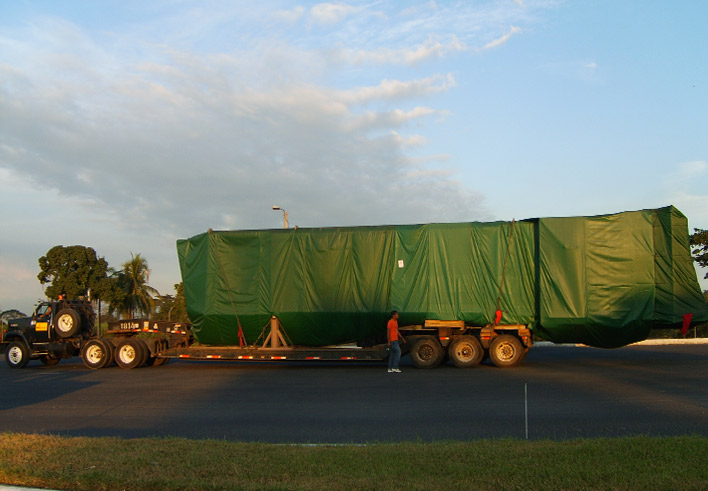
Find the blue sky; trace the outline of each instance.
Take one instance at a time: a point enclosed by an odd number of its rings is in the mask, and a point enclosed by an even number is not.
[[[36,260],[55,244],[92,246],[116,268],[138,252],[150,261],[152,285],[165,294],[180,280],[174,240],[213,229],[277,228],[283,216],[271,209],[276,203],[288,211],[291,225],[312,226],[516,219],[541,216],[595,215],[674,204],[688,216],[691,227],[708,228],[708,37],[705,33],[708,3],[529,0],[450,2],[367,2],[83,1],[0,1],[0,307],[28,310],[43,295]]]

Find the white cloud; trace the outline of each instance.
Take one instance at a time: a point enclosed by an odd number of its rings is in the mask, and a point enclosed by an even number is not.
[[[448,90],[456,86],[455,77],[451,74],[446,75],[436,75],[423,79],[406,81],[385,79],[379,85],[370,87],[361,87],[343,92],[341,95],[342,100],[348,104],[365,104],[374,101],[381,100],[386,101],[409,100],[414,98],[423,97]]]
[[[279,10],[273,13],[273,17],[281,21],[289,23],[294,23],[301,19],[305,13],[305,8],[301,6],[298,6],[290,10]]]
[[[407,147],[421,147],[426,144],[427,140],[423,135],[412,135],[406,138],[394,131],[391,136],[402,146]]]
[[[157,289],[166,291],[179,279],[173,240],[214,228],[279,228],[281,218],[270,209],[275,202],[288,209],[292,225],[315,226],[490,219],[482,195],[457,181],[444,151],[425,152],[432,139],[426,130],[439,124],[453,108],[441,107],[441,96],[456,88],[456,77],[425,65],[467,51],[469,46],[497,36],[509,25],[523,25],[516,8],[423,3],[414,16],[397,5],[378,2],[367,4],[335,2],[278,10],[267,3],[252,6],[204,5],[189,1],[157,5],[137,23],[114,19],[99,28],[57,17],[27,18],[22,27],[0,30],[0,179],[2,225],[20,233],[3,239],[0,273],[17,276],[27,297],[34,297],[38,282],[28,275],[38,258],[56,243],[90,245],[117,267],[134,252],[148,257]],[[506,38],[521,30],[514,26]]]
[[[324,25],[330,25],[340,23],[347,17],[361,11],[364,7],[357,7],[341,2],[335,3],[321,3],[314,6],[310,9],[309,14],[310,18],[314,23]]]
[[[508,32],[502,36],[498,38],[491,41],[484,45],[482,49],[485,50],[495,48],[500,46],[508,42],[512,36],[522,31],[520,27],[512,26]]]
[[[449,54],[466,51],[467,47],[457,37],[452,36],[449,42],[443,43],[429,38],[424,43],[412,48],[403,48],[397,49],[381,48],[374,50],[341,50],[338,54],[339,57],[348,63],[357,64],[364,64],[368,63],[379,64],[404,65],[416,65],[424,61],[434,58],[442,58]]]
[[[0,165],[34,177],[65,194],[88,196],[107,210],[122,209],[131,217],[130,222],[158,228],[196,230],[221,224],[224,209],[235,207],[243,211],[234,223],[245,228],[269,223],[268,205],[262,201],[276,193],[291,202],[302,200],[302,214],[311,218],[300,225],[335,224],[338,218],[326,218],[322,211],[336,194],[338,202],[348,202],[360,213],[346,213],[354,223],[370,223],[381,216],[357,204],[362,197],[373,203],[389,177],[404,182],[406,173],[414,164],[403,153],[408,146],[393,138],[381,138],[381,132],[402,132],[410,121],[445,112],[419,105],[412,108],[362,109],[361,105],[377,102],[406,104],[455,86],[453,76],[436,76],[410,81],[386,80],[375,86],[338,91],[310,84],[286,82],[266,90],[242,85],[236,55],[215,60],[179,54],[161,63],[143,62],[117,70],[103,71],[101,66],[84,67],[91,75],[89,84],[81,78],[67,78],[47,88],[49,71],[23,71],[32,83],[18,96],[12,97],[0,86],[0,112],[6,115],[0,128],[9,139],[0,156]],[[441,206],[423,199],[415,207],[391,204],[392,221],[436,216]],[[467,217],[479,212],[478,202],[470,202]]]

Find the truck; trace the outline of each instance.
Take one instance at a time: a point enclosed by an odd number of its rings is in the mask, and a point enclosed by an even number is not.
[[[537,218],[518,221],[226,231],[210,231],[176,242],[190,324],[165,323],[147,319],[119,321],[110,326],[106,336],[87,335],[71,342],[89,368],[101,368],[114,362],[127,369],[172,359],[260,361],[298,360],[384,360],[389,356],[384,336],[386,323],[393,309],[399,312],[400,331],[408,341],[404,346],[416,368],[434,368],[449,359],[457,368],[475,367],[488,357],[497,367],[512,367],[521,363],[537,338],[557,343],[577,343],[604,348],[615,348],[645,339],[651,329],[676,329],[708,321],[708,304],[699,287],[690,251],[687,219],[676,207],[667,207],[588,217]],[[42,357],[44,352],[30,350],[30,357]],[[23,350],[15,343],[13,354]]]
[[[184,346],[189,340],[188,325],[162,321],[149,321],[149,325],[142,319],[121,320],[109,323],[109,328],[102,336],[98,336],[95,328],[96,316],[92,302],[87,299],[68,300],[61,297],[57,300],[44,301],[38,304],[31,316],[12,319],[2,333],[6,362],[11,368],[25,368],[31,359],[37,359],[47,366],[54,366],[62,359],[80,356],[88,368],[102,368],[114,362],[124,368],[134,368],[138,366],[163,364],[167,359],[154,356],[166,346]],[[145,333],[160,333],[144,340],[139,335]]]

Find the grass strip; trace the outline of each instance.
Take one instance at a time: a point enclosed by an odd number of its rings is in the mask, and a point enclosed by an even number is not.
[[[638,437],[557,441],[484,440],[469,442],[374,444],[363,446],[312,446],[230,442],[213,440],[89,438],[28,434],[0,433],[0,483],[58,489],[85,490],[162,490],[262,489],[283,490],[391,489],[434,490],[474,489],[487,490],[648,489],[708,489],[708,438],[700,436],[670,437]]]

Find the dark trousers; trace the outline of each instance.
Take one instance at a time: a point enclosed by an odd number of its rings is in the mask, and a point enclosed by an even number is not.
[[[388,367],[391,368],[399,368],[399,366],[401,355],[400,341],[392,341],[390,344],[390,351]]]

